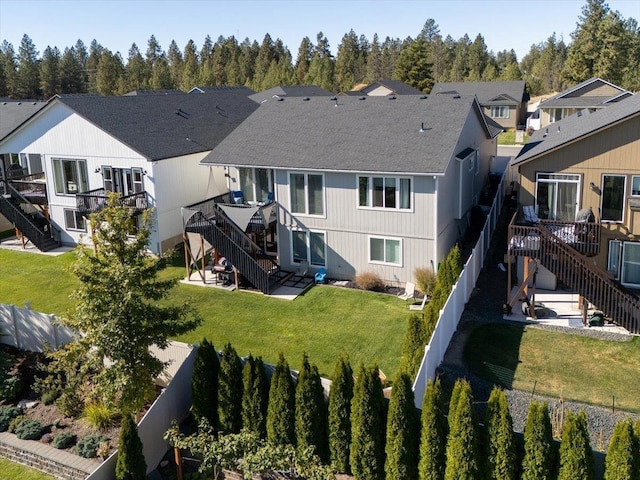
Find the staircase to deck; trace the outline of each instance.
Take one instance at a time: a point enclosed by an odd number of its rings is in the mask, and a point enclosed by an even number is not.
[[[512,219],[509,229],[509,254],[536,259],[562,282],[587,300],[616,323],[634,334],[640,334],[640,303],[637,297],[614,279],[606,272],[595,265],[582,253],[595,254],[599,241],[599,224],[568,224],[572,227],[581,228],[592,226],[598,230],[591,230],[592,237],[586,241],[567,243],[566,238],[549,228],[554,226],[553,221],[534,225],[516,225]]]

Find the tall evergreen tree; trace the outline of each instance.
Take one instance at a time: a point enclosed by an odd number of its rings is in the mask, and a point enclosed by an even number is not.
[[[272,376],[269,394],[269,400],[267,414],[267,438],[269,442],[274,445],[295,445],[295,386],[291,374],[289,366],[283,354],[280,352],[278,362]]]
[[[419,422],[414,400],[411,378],[402,371],[394,381],[389,407],[389,411],[387,424],[386,453],[385,471],[387,480],[403,479],[408,480],[417,480],[419,441]]]
[[[399,38],[392,39],[388,35],[382,45],[382,56],[381,79],[391,79],[396,69],[396,65],[402,48],[402,42]]]
[[[180,87],[183,91],[188,91],[194,87],[196,87],[198,83],[199,68],[199,59],[195,44],[193,40],[189,40],[184,50],[184,60],[182,64],[182,71]]]
[[[522,480],[551,480],[553,477],[554,458],[552,428],[547,404],[533,401],[529,406],[528,413],[524,430],[524,455],[522,463]]]
[[[432,66],[429,59],[429,51],[427,43],[424,37],[418,36],[415,40],[411,41],[400,53],[396,66],[394,77],[421,91],[426,92],[430,91],[434,83],[431,72]]]
[[[420,455],[419,466],[419,476],[420,480],[443,480],[445,471],[447,424],[444,415],[441,381],[436,378],[435,381],[429,381],[426,387],[422,406],[421,423]]]
[[[85,90],[85,75],[84,70],[79,60],[75,47],[66,48],[60,61],[60,93],[83,93]]]
[[[138,480],[146,478],[146,464],[143,452],[143,445],[139,437],[136,425],[131,415],[125,415],[122,420],[118,449],[118,456],[116,464],[115,476],[116,480]]]
[[[239,433],[242,427],[242,405],[243,385],[242,364],[235,350],[228,342],[223,349],[220,361],[218,392],[218,413],[220,429],[226,433]]]
[[[61,91],[60,64],[60,53],[57,47],[47,47],[44,52],[40,65],[40,88],[44,99],[49,99]]]
[[[182,79],[184,66],[184,61],[182,53],[174,39],[171,41],[167,54],[167,65],[171,74],[172,83],[176,88],[181,87],[182,83]]]
[[[634,451],[635,443],[632,420],[628,419],[616,423],[608,448],[605,461],[605,467],[604,480],[618,480],[637,479],[639,474],[637,471],[637,461],[634,457]]]
[[[490,395],[487,406],[487,410],[484,423],[486,439],[484,443],[486,447],[485,458],[486,469],[485,478],[492,480],[515,480],[517,471],[516,464],[516,455],[513,431],[513,426],[507,398],[504,392],[498,388],[494,388]]]
[[[269,387],[269,383],[261,357],[255,359],[250,355],[245,362],[243,370],[243,391],[242,410],[243,428],[260,436],[260,438],[266,438],[266,422],[268,403]]]
[[[586,414],[582,410],[577,416],[571,410],[567,414],[563,428],[559,452],[559,467],[558,480],[592,480],[594,477],[594,461],[589,439]]]
[[[308,71],[312,56],[313,52],[313,45],[308,37],[304,37],[301,42],[299,47],[295,65],[297,84],[304,84],[305,78]]]
[[[113,54],[108,50],[104,49],[97,66],[96,83],[97,92],[103,95],[116,95],[124,93],[124,86],[122,82],[124,79],[124,66],[119,53]]]
[[[165,56],[159,43],[154,35],[151,35],[147,43],[147,49],[145,53],[145,61],[149,70],[153,71],[159,58]]]
[[[336,87],[338,91],[348,91],[358,82],[362,81],[362,78],[357,78],[356,73],[360,56],[359,41],[357,36],[352,28],[348,33],[343,36],[338,48],[335,64],[335,77]]]
[[[164,55],[157,59],[153,68],[151,80],[151,88],[156,90],[163,89],[172,89],[176,88],[176,84],[174,83],[171,70]]]
[[[418,315],[411,315],[409,319],[409,324],[405,336],[402,353],[402,368],[411,378],[415,378],[425,353],[425,346],[429,341],[426,330],[424,320]]]
[[[92,93],[99,93],[97,84],[98,68],[105,48],[94,39],[90,44],[89,48],[89,52],[86,58],[85,66],[86,78],[87,92]]]
[[[18,83],[16,55],[12,44],[4,40],[0,46],[0,59],[3,82],[0,82],[0,96],[8,96],[12,98],[18,98]]]
[[[220,359],[213,345],[205,337],[198,348],[194,362],[191,387],[192,391],[192,413],[197,421],[203,418],[207,420],[216,433],[219,429],[218,410],[218,392],[220,364]]]
[[[295,396],[295,426],[297,447],[302,450],[312,446],[314,454],[324,461],[328,460],[327,421],[327,408],[320,376],[316,366],[310,366],[307,354],[303,354],[303,360],[299,373]]]
[[[468,49],[468,55],[467,59],[468,71],[466,76],[466,80],[471,81],[480,81],[483,77],[484,70],[489,64],[489,56],[487,47],[481,34],[478,34]]]
[[[35,46],[29,36],[25,34],[18,49],[17,92],[19,98],[26,99],[37,99],[41,98],[39,61],[38,58],[38,52]]]
[[[133,43],[129,51],[128,59],[125,71],[127,90],[131,91],[150,88],[151,70],[143,58],[141,53],[135,43]]]
[[[375,33],[372,40],[366,66],[366,73],[364,82],[369,84],[377,80],[384,79],[382,69],[382,51],[378,35]]]
[[[353,377],[353,372],[347,356],[341,355],[336,362],[329,397],[329,411],[328,416],[330,457],[331,463],[336,471],[350,474],[350,465],[349,460],[351,436],[351,404],[354,386]]]
[[[334,61],[329,49],[329,44],[327,39],[321,31],[317,35],[317,41],[315,50],[313,54],[305,80],[305,84],[310,84],[317,85],[329,91],[334,91],[335,85],[335,66]]]
[[[354,388],[354,393],[351,412],[352,440],[350,448],[350,463],[353,474],[360,480],[380,480],[384,479],[386,410],[382,387],[377,366],[367,369],[362,364],[359,368]]]
[[[449,407],[455,411],[447,439],[446,457],[445,480],[479,480],[481,476],[479,463],[480,459],[478,445],[478,437],[477,426],[473,402],[473,397],[470,384],[465,380],[457,380],[461,385],[457,399],[457,405]]]

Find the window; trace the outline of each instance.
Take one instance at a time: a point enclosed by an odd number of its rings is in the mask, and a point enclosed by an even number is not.
[[[548,219],[570,221],[574,221],[579,201],[578,195],[579,191],[580,175],[576,174],[567,174],[537,173],[536,180],[536,212],[541,219]]]
[[[601,221],[619,222],[623,222],[623,217],[625,190],[626,177],[621,175],[603,175],[602,192]]]
[[[640,176],[632,176],[632,180],[631,195],[634,196],[640,196]]]
[[[616,280],[620,280],[620,261],[622,246],[622,242],[618,240],[610,240],[609,242],[608,265],[607,269],[611,272],[613,276]]]
[[[271,170],[266,169],[238,167],[240,185],[240,189],[243,193],[244,200],[248,202],[259,201],[266,202],[269,197],[269,193],[273,193],[273,186]]]
[[[621,277],[621,283],[630,286],[640,286],[640,242],[624,242],[622,254]]]
[[[358,206],[366,208],[398,209],[407,210],[411,210],[411,179],[399,177],[370,177],[360,176],[358,179]]]
[[[86,231],[86,221],[84,217],[80,213],[75,210],[69,209],[64,209],[65,223],[65,228],[68,230],[73,230]]]
[[[555,108],[550,111],[550,123],[555,123],[556,121],[560,121],[564,116],[564,112],[562,108]]]
[[[369,263],[379,263],[402,266],[402,257],[401,253],[402,249],[402,243],[401,239],[394,238],[374,237],[369,237]]]
[[[88,188],[86,160],[64,159],[53,158],[53,162],[55,189],[57,194],[70,195],[87,191]]]
[[[507,106],[491,106],[490,109],[490,117],[493,118],[509,118],[509,107]]]
[[[314,266],[326,266],[326,244],[324,232],[308,231],[295,230],[291,232],[292,242],[293,263],[299,263],[305,261]]]
[[[101,166],[104,188],[106,191],[119,193],[125,196],[131,195],[138,193],[144,192],[144,174],[142,168],[121,169],[123,168],[114,168],[110,166]]]
[[[292,213],[312,215],[324,215],[324,199],[323,176],[322,174],[290,173],[290,191],[291,209]]]

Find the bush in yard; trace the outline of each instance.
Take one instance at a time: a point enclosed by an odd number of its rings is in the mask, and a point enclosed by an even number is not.
[[[218,378],[220,366],[220,360],[213,344],[204,337],[196,353],[193,370],[191,387],[192,391],[192,411],[197,423],[203,418],[206,418],[209,424],[217,431],[219,423],[218,420]]]
[[[444,478],[445,466],[445,452],[447,429],[447,424],[444,415],[444,408],[442,396],[442,389],[440,381],[437,377],[434,381],[429,381],[426,387],[422,406],[421,423],[420,455],[419,466],[419,478],[422,480],[441,480]]]
[[[278,362],[272,376],[269,394],[269,399],[267,415],[267,438],[269,442],[274,445],[295,445],[295,386],[291,374],[289,366],[283,354],[280,352]]]
[[[423,358],[425,350],[425,346],[429,340],[427,336],[426,328],[424,320],[418,315],[411,315],[409,319],[409,324],[405,336],[402,353],[402,370],[406,372],[411,378],[415,378]]]
[[[243,370],[243,383],[242,416],[243,428],[258,435],[262,439],[266,438],[266,423],[269,392],[269,382],[261,356],[254,360],[250,354],[245,363]]]
[[[138,434],[137,427],[131,415],[126,415],[123,419],[120,432],[118,450],[118,455],[115,473],[116,480],[133,480],[144,479],[146,476],[146,464],[143,453],[143,446]]]
[[[540,403],[535,401],[530,403],[524,430],[524,455],[522,463],[522,480],[551,480],[553,476],[554,457],[552,429],[548,406],[546,403]]]
[[[559,452],[559,458],[560,466],[558,476],[558,480],[590,480],[594,478],[594,462],[592,450],[589,441],[586,413],[582,410],[577,416],[570,410],[564,422]]]
[[[432,296],[435,287],[436,281],[436,275],[434,271],[430,268],[424,267],[419,267],[414,270],[414,277],[416,282],[416,286],[419,291],[428,296]]]
[[[386,433],[386,459],[385,466],[386,478],[390,480],[397,479],[413,480],[417,479],[419,427],[417,412],[415,406],[411,379],[406,373],[401,372],[394,382],[390,401]]]
[[[8,430],[12,420],[20,416],[21,412],[18,408],[8,405],[0,406],[0,433]]]
[[[351,413],[352,439],[350,450],[350,459],[351,469],[356,478],[366,480],[380,480],[384,478],[385,446],[386,408],[379,373],[377,366],[365,370],[364,365],[360,365],[354,387]]]
[[[327,422],[327,407],[324,396],[324,392],[317,367],[309,364],[308,355],[304,353],[296,387],[295,398],[295,422],[296,444],[300,452],[310,447],[313,454],[318,456],[321,460],[326,461],[328,457]]]
[[[445,480],[453,480],[460,479],[475,480],[480,479],[480,461],[478,445],[479,441],[471,388],[469,382],[465,380],[456,380],[461,384],[455,406],[452,402],[450,409],[450,415],[453,410],[453,418],[450,422],[450,429],[447,440],[446,451],[446,457]]]
[[[23,387],[23,383],[18,375],[8,375],[4,378],[0,379],[0,401],[10,402],[19,395]]]
[[[242,364],[235,350],[228,342],[224,348],[222,354],[220,364],[218,391],[218,413],[220,429],[226,433],[239,433],[242,427],[242,395],[243,389]]]
[[[640,472],[636,471],[637,465],[637,461],[634,457],[634,451],[635,443],[632,420],[628,419],[616,423],[608,448],[605,461],[605,467],[604,480],[614,480],[637,479]]]
[[[638,480],[640,480],[640,418],[634,422],[633,428],[634,438],[633,437],[634,444],[633,448],[635,463],[635,471],[638,476]]]
[[[98,430],[106,430],[111,426],[114,418],[114,412],[101,402],[93,402],[95,403],[90,403],[85,406],[83,414],[83,419],[91,426]]]
[[[16,425],[14,432],[16,436],[20,439],[25,440],[38,440],[42,436],[43,428],[40,422],[36,420],[30,419],[25,418]]]
[[[492,480],[516,480],[516,455],[513,431],[513,426],[507,398],[504,391],[496,387],[491,393],[488,402],[484,425],[485,431],[485,463],[486,467],[485,478]]]
[[[363,272],[355,277],[354,283],[361,289],[366,290],[377,291],[383,288],[384,284],[378,274],[371,272]]]
[[[85,458],[95,458],[97,454],[98,449],[102,443],[108,440],[107,438],[100,435],[93,434],[85,437],[79,440],[75,448],[78,454],[79,455]]]
[[[75,444],[76,440],[76,435],[69,432],[61,432],[54,435],[51,443],[54,448],[61,449],[66,449],[71,447]]]
[[[334,370],[333,379],[329,395],[329,411],[328,415],[330,460],[332,465],[337,472],[350,473],[349,459],[351,436],[351,404],[354,386],[353,377],[353,371],[346,355],[341,355],[338,359]]]

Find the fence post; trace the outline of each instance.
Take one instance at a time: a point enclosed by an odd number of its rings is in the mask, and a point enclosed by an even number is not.
[[[55,322],[55,316],[52,314],[49,315],[50,323],[53,328],[53,334],[54,350],[57,350],[59,347],[59,343],[58,330],[57,326]]]
[[[15,340],[16,348],[20,349],[19,332],[17,323],[16,312],[16,308],[18,308],[14,305],[10,305],[11,313],[11,318],[14,330],[14,336]]]

